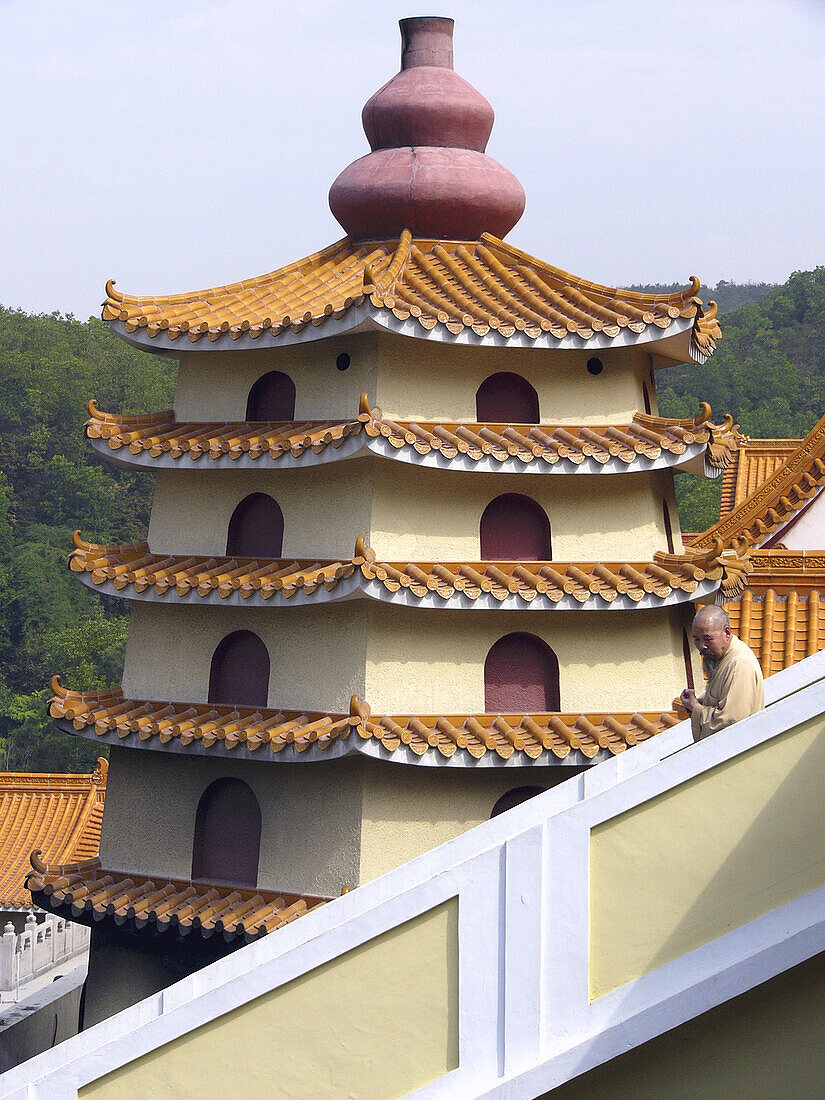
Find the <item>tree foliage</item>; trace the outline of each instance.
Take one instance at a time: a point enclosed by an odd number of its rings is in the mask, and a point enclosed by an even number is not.
[[[4,396],[0,408],[0,769],[64,771],[89,770],[102,747],[59,732],[46,714],[49,677],[59,671],[66,686],[85,690],[109,685],[120,680],[128,619],[119,601],[103,600],[83,586],[66,569],[72,529],[79,528],[94,541],[129,541],[146,536],[152,489],[152,474],[128,472],[98,460],[82,433],[88,399],[94,396],[101,408],[140,412],[168,408],[172,405],[175,370],[166,360],[138,352],[119,341],[96,319],[83,323],[57,314],[33,316],[0,308],[0,382]]]

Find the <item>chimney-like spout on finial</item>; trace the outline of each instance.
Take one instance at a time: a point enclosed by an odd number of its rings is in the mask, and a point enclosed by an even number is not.
[[[399,21],[402,39],[401,70],[422,66],[453,69],[453,40],[454,20],[450,18],[430,16],[423,16],[403,19]]]

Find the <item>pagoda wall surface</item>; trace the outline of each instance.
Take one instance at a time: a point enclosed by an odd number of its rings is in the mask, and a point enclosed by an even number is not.
[[[220,639],[234,630],[249,629],[260,636],[270,653],[269,706],[278,708],[346,712],[353,692],[365,699],[376,713],[479,713],[484,711],[484,660],[494,641],[515,630],[539,635],[557,653],[560,669],[561,710],[579,712],[602,711],[669,710],[685,679],[681,632],[690,614],[689,606],[639,611],[514,611],[432,610],[374,604],[361,600],[315,607],[268,608],[133,604],[123,683],[127,697],[196,702],[207,700],[211,659]]]
[[[188,879],[191,875],[195,824],[199,799],[214,779],[237,777],[251,786],[261,808],[262,826],[258,879],[259,889],[338,895],[344,886],[359,882],[362,761],[356,757],[316,763],[278,766],[258,762],[113,748],[109,776],[115,793],[107,807],[101,840],[100,856],[103,866],[132,873]]]
[[[502,493],[525,494],[541,504],[550,522],[554,560],[643,561],[667,546],[662,506],[666,499],[677,552],[682,549],[672,479],[669,470],[611,475],[549,475],[485,474],[414,467],[405,463],[368,457],[300,469],[191,472],[164,469],[158,472],[148,539],[153,553],[224,555],[228,528],[234,508],[251,492],[267,493],[277,501],[284,515],[283,558],[351,558],[357,536],[363,535],[381,560],[479,561],[480,557],[479,524],[486,505]]]
[[[472,347],[377,332],[245,352],[182,352],[179,364],[175,409],[179,421],[244,420],[249,389],[260,376],[275,369],[289,374],[296,386],[296,419],[342,419],[357,412],[360,393],[367,392],[371,404],[380,406],[386,416],[407,419],[476,421],[475,394],[480,384],[491,374],[501,371],[518,373],[533,385],[538,395],[542,421],[597,424],[629,422],[634,412],[644,408],[643,380],[652,400],[656,400],[650,378],[650,355],[641,348],[606,349],[598,353],[604,369],[595,377],[586,370],[593,351],[555,350],[508,347]],[[350,357],[350,366],[343,372],[336,367],[338,356],[345,351]]]
[[[241,779],[253,789],[261,808],[262,820],[258,888],[265,889],[338,895],[344,887],[366,882],[489,819],[496,802],[504,793],[526,785],[549,788],[573,775],[576,768],[538,765],[521,769],[410,767],[358,756],[322,762],[291,764],[211,758],[114,748],[110,773],[117,796],[111,797],[103,827],[100,856],[104,866],[137,874],[186,878],[191,875],[194,827],[199,799],[212,781],[229,776]]]

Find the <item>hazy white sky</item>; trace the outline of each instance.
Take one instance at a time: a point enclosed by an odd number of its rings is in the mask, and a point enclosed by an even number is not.
[[[192,290],[257,275],[323,247],[343,235],[327,208],[328,187],[344,165],[369,150],[359,122],[362,104],[399,66],[398,18],[421,13],[454,16],[456,69],[492,101],[497,117],[488,152],[518,175],[527,193],[527,212],[507,239],[537,256],[584,277],[607,283],[734,279],[783,281],[791,271],[825,263],[825,0],[457,0],[419,7],[406,0],[72,0],[0,0],[0,303],[29,310],[97,314],[106,277],[114,276],[121,291],[143,293]]]

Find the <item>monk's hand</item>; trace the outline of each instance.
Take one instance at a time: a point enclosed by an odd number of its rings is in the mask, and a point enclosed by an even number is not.
[[[693,690],[685,688],[681,693],[680,700],[682,705],[688,713],[691,713],[696,705],[698,700]]]

